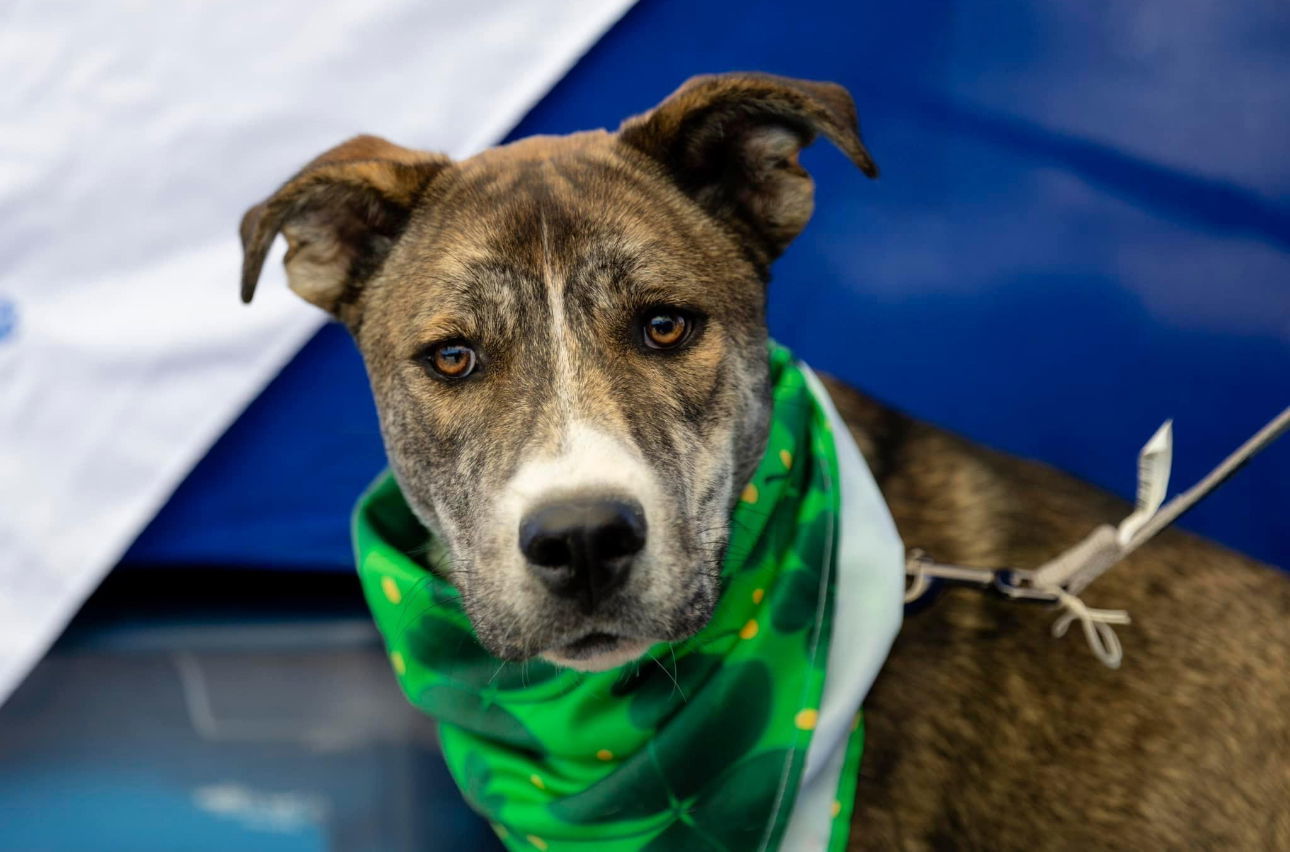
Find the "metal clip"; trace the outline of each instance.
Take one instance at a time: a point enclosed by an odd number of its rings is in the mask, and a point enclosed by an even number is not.
[[[1037,588],[1033,583],[1034,571],[1006,568],[995,570],[992,587],[995,592],[1009,599],[1041,603],[1057,603],[1060,597],[1054,592]]]

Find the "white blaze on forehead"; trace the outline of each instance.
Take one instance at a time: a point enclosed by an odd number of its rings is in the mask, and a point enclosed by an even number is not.
[[[555,357],[554,397],[561,412],[563,421],[570,419],[571,403],[575,389],[572,385],[574,374],[570,349],[573,340],[564,311],[565,279],[552,268],[548,231],[545,216],[541,216],[541,230],[543,249],[543,270],[548,304],[551,312],[551,339]]]
[[[581,395],[574,363],[576,343],[565,312],[565,277],[552,263],[545,217],[541,218],[546,294],[551,316],[551,342],[554,365],[552,394],[559,431],[552,438],[532,442],[528,458],[522,458],[519,468],[498,497],[496,517],[502,534],[518,540],[518,529],[526,514],[547,503],[586,496],[609,496],[638,502],[644,511],[647,529],[659,529],[667,516],[660,487],[645,459],[628,435],[615,435],[590,421],[578,402]],[[647,565],[656,549],[655,536],[647,535],[646,550],[637,558],[640,565]]]
[[[550,337],[554,358],[552,398],[555,402],[560,431],[556,438],[554,452],[544,455],[540,441],[534,458],[524,460],[506,489],[502,508],[518,507],[523,514],[553,499],[600,494],[637,500],[645,510],[647,524],[659,516],[659,495],[656,482],[643,457],[628,436],[615,436],[587,422],[578,400],[581,395],[574,363],[576,342],[565,309],[566,276],[553,266],[546,219],[543,215],[540,222],[543,245],[543,270],[551,321]]]

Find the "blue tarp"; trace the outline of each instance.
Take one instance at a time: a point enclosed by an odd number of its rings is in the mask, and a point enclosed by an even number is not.
[[[690,74],[745,68],[840,82],[852,91],[883,178],[870,183],[822,142],[804,158],[818,183],[816,219],[778,265],[771,291],[771,331],[818,369],[833,372],[905,410],[1003,450],[1041,459],[1129,497],[1133,491],[1136,451],[1163,419],[1175,418],[1175,484],[1186,487],[1290,399],[1290,6],[1170,0],[1131,3],[959,4],[921,0],[894,4],[641,1],[516,128],[512,137],[609,126],[654,104]],[[319,333],[201,462],[129,553],[126,563],[220,564],[349,569],[348,512],[355,497],[384,464],[375,417],[360,359],[342,329],[332,325]],[[1290,567],[1290,448],[1274,448],[1186,519],[1187,526],[1269,561]],[[409,80],[409,109],[419,88],[453,82]]]

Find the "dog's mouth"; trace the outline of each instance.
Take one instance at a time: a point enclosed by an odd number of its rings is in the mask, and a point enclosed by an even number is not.
[[[622,637],[612,633],[598,631],[589,633],[580,638],[566,644],[557,650],[560,654],[571,659],[582,659],[610,651],[615,650],[620,644]]]
[[[601,631],[591,631],[573,640],[552,648],[541,655],[555,664],[583,671],[599,671],[618,666],[640,657],[652,645],[653,641]]]
[[[538,656],[557,665],[585,672],[602,671],[620,666],[639,659],[660,642],[677,643],[697,633],[710,620],[714,602],[715,590],[705,587],[695,591],[681,610],[664,623],[655,623],[652,628],[639,623],[624,630],[610,620],[602,618],[549,639],[550,643]]]

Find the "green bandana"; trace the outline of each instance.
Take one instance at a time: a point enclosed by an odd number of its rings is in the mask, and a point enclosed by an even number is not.
[[[414,705],[438,720],[446,763],[470,804],[486,817],[510,849],[579,850],[777,849],[785,838],[821,710],[837,586],[838,464],[830,413],[812,391],[813,378],[782,347],[772,346],[773,417],[765,455],[733,512],[720,601],[708,626],[687,641],[657,645],[640,660],[606,672],[580,673],[537,661],[510,664],[493,658],[477,641],[454,588],[411,554],[424,554],[427,535],[387,473],[363,496],[354,517],[355,546],[362,585],[403,690]],[[845,712],[855,716],[826,780],[827,848],[845,848],[863,736],[856,699]]]

